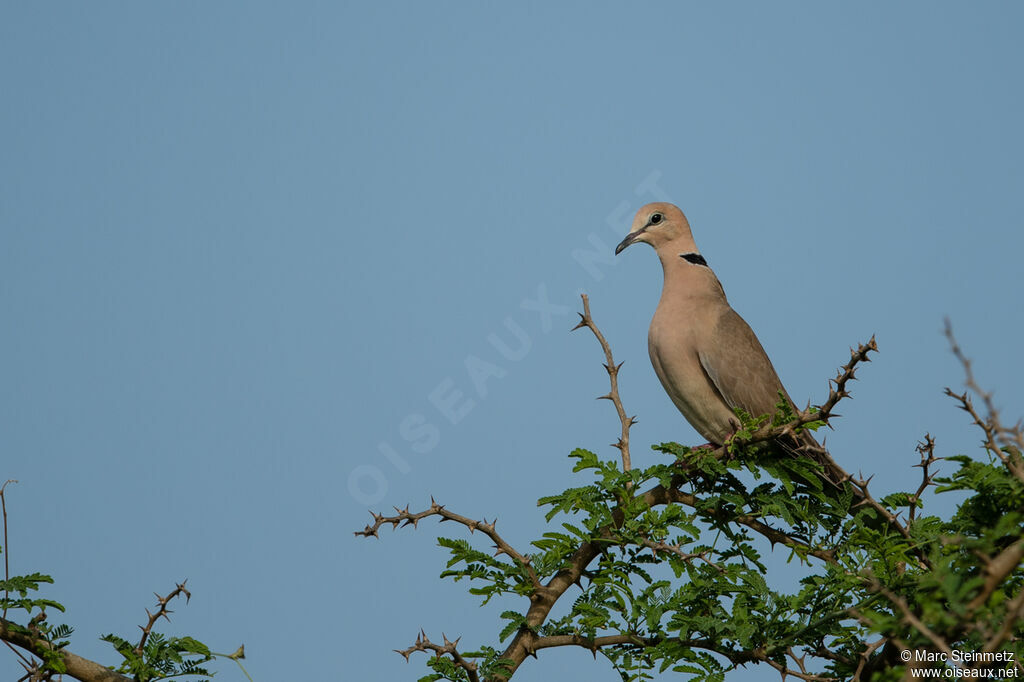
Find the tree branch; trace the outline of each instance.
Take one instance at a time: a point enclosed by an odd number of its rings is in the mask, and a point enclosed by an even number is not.
[[[610,382],[610,392],[597,398],[613,401],[621,426],[621,432],[619,440],[612,445],[620,450],[623,464],[623,470],[628,472],[631,468],[631,459],[629,447],[629,436],[630,428],[636,421],[635,417],[628,417],[621,400],[618,388],[618,373],[623,363],[615,364],[610,346],[594,322],[590,310],[588,294],[581,294],[584,312],[579,313],[581,320],[571,331],[584,327],[589,328],[597,339],[605,355],[606,361],[603,365],[608,373]]]
[[[655,555],[659,552],[663,552],[675,555],[689,564],[695,560],[700,560],[714,568],[720,573],[724,574],[727,570],[708,558],[709,551],[694,553],[685,552],[680,545],[654,541],[648,538],[643,538],[642,543],[644,546],[650,548]]]
[[[432,652],[439,658],[444,655],[450,656],[457,667],[465,671],[470,682],[479,682],[478,667],[475,663],[464,658],[457,650],[457,645],[461,638],[451,641],[442,633],[444,645],[438,645],[429,640],[422,628],[413,645],[403,650],[394,650],[405,658],[408,663],[411,653],[419,651],[424,652]]]
[[[595,657],[601,648],[612,646],[654,647],[666,641],[672,641],[686,647],[706,650],[722,656],[735,665],[739,665],[755,661],[769,664],[785,676],[790,675],[809,682],[834,682],[836,678],[820,676],[807,672],[802,663],[802,658],[798,659],[790,649],[786,653],[801,667],[799,671],[789,668],[770,659],[765,649],[743,650],[737,651],[717,645],[714,641],[706,639],[686,639],[662,637],[644,637],[629,633],[622,633],[589,638],[576,634],[553,635],[536,638],[532,643],[531,653],[547,648],[567,646],[578,646],[592,652]]]
[[[858,654],[858,663],[854,675],[851,679],[851,682],[862,682],[861,676],[869,663],[873,654],[877,650],[889,641],[885,636],[873,642],[867,644],[865,650]]]
[[[968,389],[980,397],[985,407],[987,418],[982,418],[975,409],[967,393],[957,394],[947,387],[944,392],[959,402],[962,409],[970,414],[975,424],[981,428],[985,435],[984,446],[996,455],[1017,479],[1024,483],[1024,458],[1021,453],[1024,449],[1024,429],[1020,423],[1011,428],[1002,425],[999,413],[994,404],[991,392],[984,391],[976,381],[973,372],[971,359],[967,358],[955,338],[949,318],[945,319],[945,334],[950,344],[952,351],[963,367],[966,376],[965,383]],[[1009,453],[1003,450],[1008,447]]]
[[[14,624],[4,619],[0,619],[0,638],[4,641],[22,648],[31,653],[42,658],[47,652],[56,652],[65,664],[68,675],[82,682],[132,682],[132,678],[119,674],[100,664],[63,649],[57,649],[50,643],[27,634],[17,629],[11,629]]]
[[[934,646],[948,656],[952,656],[952,648],[945,640],[933,631],[913,613],[905,599],[883,585],[880,581],[872,577],[868,589],[882,595],[892,603],[901,613],[904,622],[914,628],[932,642]]]
[[[931,435],[926,433],[923,441],[919,442],[916,448],[921,457],[920,463],[914,466],[922,468],[922,481],[917,490],[910,498],[911,503],[908,513],[908,519],[912,522],[914,522],[918,505],[922,499],[922,495],[928,487],[932,486],[935,474],[930,471],[930,466],[940,459],[934,456],[935,440]]]
[[[497,550],[496,555],[506,554],[523,567],[527,572],[534,588],[541,588],[542,585],[533,567],[529,556],[521,554],[500,536],[495,529],[497,519],[487,524],[486,519],[479,521],[451,512],[431,498],[431,507],[421,512],[411,513],[407,505],[405,509],[395,508],[397,515],[387,516],[371,512],[375,523],[366,526],[363,531],[354,531],[355,536],[372,537],[379,537],[378,532],[382,525],[390,523],[395,528],[409,526],[417,527],[419,520],[432,516],[441,516],[441,522],[453,521],[465,526],[472,532],[479,530],[489,537],[494,543]]]
[[[545,583],[541,582],[530,563],[530,559],[516,551],[494,531],[494,526],[449,512],[433,500],[430,509],[415,513],[396,508],[397,514],[389,516],[373,513],[374,522],[354,534],[365,537],[378,537],[379,527],[390,522],[393,527],[415,525],[420,519],[430,516],[458,522],[473,531],[482,530],[494,542],[498,552],[507,554],[528,571],[533,587],[524,622],[500,657],[510,660],[510,677],[528,656],[543,648],[569,645],[582,646],[594,651],[602,646],[617,645],[648,646],[649,642],[632,635],[609,635],[590,640],[577,635],[539,636],[535,633],[548,617],[554,605],[570,587],[579,583],[591,562],[616,541],[615,527],[611,525],[596,530],[592,539],[581,543],[572,555],[567,566],[556,573]],[[719,515],[699,507],[698,498],[679,489],[686,481],[688,465],[680,460],[676,461],[680,473],[673,477],[668,487],[658,484],[639,495],[648,507],[678,503],[698,509],[709,518],[743,525],[774,543],[782,544],[805,556],[811,556],[830,563],[836,564],[835,551],[815,548],[749,515],[733,516],[724,512]],[[835,416],[833,410],[837,403],[849,396],[846,384],[853,379],[858,365],[869,360],[869,353],[878,350],[873,336],[870,341],[851,351],[851,359],[830,382],[829,396],[820,409],[799,411],[790,423],[762,428],[745,440],[742,444],[761,442],[792,434],[801,426]],[[590,328],[605,353],[605,367],[610,379],[610,392],[600,398],[612,400],[619,418],[622,433],[615,446],[621,451],[624,471],[630,471],[629,431],[635,419],[627,416],[619,394],[617,378],[620,365],[616,365],[607,341],[594,322],[590,312],[588,296],[582,295],[584,311],[577,326]],[[703,647],[715,651],[736,663],[759,661],[768,663],[784,674],[811,681],[829,679],[800,670],[793,670],[771,659],[765,649],[740,652],[716,649],[706,643]],[[455,645],[445,640],[445,646],[431,644],[422,632],[415,645],[398,653],[405,656],[414,651],[430,651],[451,655],[458,665],[458,659],[446,647]],[[701,559],[717,567],[709,558],[701,554],[691,555],[676,547],[648,540],[642,544],[656,551],[669,551],[687,560]],[[719,459],[728,456],[728,448],[722,446],[710,454]],[[866,482],[853,481],[857,485],[866,490]],[[503,674],[497,674],[495,680],[507,680]],[[889,512],[875,502],[885,515]],[[469,667],[459,665],[469,674]],[[694,640],[693,647],[702,646]],[[848,473],[845,480],[853,480]]]
[[[1005,616],[1002,620],[1000,629],[987,640],[982,649],[983,652],[992,652],[997,650],[1011,637],[1014,629],[1024,617],[1024,589],[1021,589],[1011,601],[1007,603]],[[1021,660],[1015,662],[1019,668],[1022,664]]]
[[[813,556],[825,562],[834,564],[836,560],[834,551],[815,548],[749,515],[732,516],[723,512],[716,511],[708,514],[711,518],[719,521],[728,522],[732,521],[743,525],[764,537],[773,544],[780,544],[795,550],[799,554]],[[645,502],[651,507],[673,503],[679,503],[705,513],[709,513],[700,507],[696,496],[678,489],[673,479],[673,485],[668,488],[661,485],[655,486],[643,494]]]
[[[147,608],[148,623],[144,626],[139,626],[142,632],[139,642],[134,651],[137,655],[142,656],[146,642],[156,621],[162,617],[169,621],[169,614],[173,612],[168,608],[169,602],[178,596],[184,593],[187,604],[192,594],[185,588],[186,580],[176,586],[167,596],[163,597],[156,593],[153,594],[157,597],[158,607],[156,613],[151,613]]]
[[[973,612],[985,603],[995,590],[999,588],[1003,582],[1018,566],[1024,558],[1024,538],[1018,540],[1003,550],[993,559],[987,561],[984,570],[985,582],[980,592],[968,604],[969,613]]]

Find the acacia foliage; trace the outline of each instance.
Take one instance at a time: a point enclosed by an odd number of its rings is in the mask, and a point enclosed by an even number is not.
[[[842,470],[826,451],[811,459],[772,445],[774,437],[826,424],[856,368],[875,349],[874,340],[853,352],[823,407],[798,411],[782,398],[776,415],[753,418],[738,412],[741,426],[727,447],[694,449],[672,442],[653,446],[665,459],[644,469],[629,469],[628,430],[633,421],[620,407],[610,349],[593,325],[585,298],[581,326],[591,326],[605,351],[612,392],[623,426],[622,465],[582,448],[570,453],[580,485],[541,499],[550,525],[525,553],[510,547],[492,524],[455,514],[436,502],[422,512],[397,509],[395,515],[374,514],[374,522],[356,535],[377,536],[382,525],[406,526],[432,515],[482,532],[493,548],[464,538],[439,537],[450,556],[441,577],[469,581],[469,592],[487,603],[496,597],[525,597],[524,607],[502,611],[492,640],[469,651],[457,641],[432,642],[424,631],[401,655],[424,652],[429,673],[420,682],[510,680],[527,658],[551,647],[576,646],[604,657],[626,682],[653,679],[655,674],[673,672],[689,680],[725,680],[736,668],[757,665],[775,669],[785,679],[883,681],[909,679],[926,667],[945,677],[1023,676],[1024,634],[1024,432],[1003,426],[988,394],[979,390],[951,333],[950,340],[984,409],[979,413],[969,395],[946,391],[971,418],[983,439],[979,454],[937,456],[935,441],[927,434],[917,448],[922,479],[918,488],[874,499],[866,482],[847,474],[838,486],[831,475]],[[770,553],[785,554],[785,579],[779,579],[778,560],[769,560]],[[932,509],[953,509],[945,517]],[[937,505],[936,496],[953,502]]]

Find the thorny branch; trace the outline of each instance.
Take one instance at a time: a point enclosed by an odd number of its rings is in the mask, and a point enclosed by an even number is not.
[[[851,381],[856,379],[856,371],[861,363],[870,362],[869,353],[879,351],[873,335],[867,343],[858,345],[857,349],[851,349],[850,361],[839,369],[836,376],[829,380],[829,394],[825,402],[817,409],[796,410],[796,414],[790,422],[776,426],[764,426],[740,442],[744,445],[758,443],[789,436],[795,436],[797,429],[816,422],[828,422],[831,418],[842,416],[832,412],[839,401],[850,396],[846,385]],[[720,459],[727,455],[729,445],[722,445],[710,453]],[[857,483],[850,474],[845,474],[844,479]],[[867,482],[861,482],[865,487]]]
[[[157,620],[162,617],[169,622],[169,614],[174,612],[168,608],[168,604],[175,598],[184,593],[187,604],[190,600],[191,594],[186,588],[187,579],[181,583],[176,585],[175,589],[165,596],[154,593],[157,599],[158,605],[157,612],[151,613],[147,608],[148,623],[144,626],[139,626],[142,632],[139,642],[135,648],[135,653],[142,656],[146,642],[149,637],[153,627]]]
[[[871,479],[859,479],[846,472],[832,457],[825,449],[819,450],[819,456],[833,471],[841,473],[854,488],[854,493],[859,499],[856,506],[868,506],[893,529],[908,541],[912,540],[908,527],[899,521],[896,515],[891,512],[870,494],[868,487]],[[918,561],[925,566],[930,566],[930,560],[923,548],[916,547],[911,543],[917,555]]]
[[[993,633],[985,624],[970,622],[1024,560],[1024,538],[1019,536],[993,556],[976,552],[982,566],[981,576],[985,579],[976,595],[967,604],[959,624],[950,629],[944,637],[933,630],[914,613],[905,598],[895,593],[869,574],[868,589],[885,597],[896,609],[904,622],[929,640],[934,647],[949,656],[953,649],[950,643],[966,630],[976,630],[986,638],[980,652],[995,652],[1013,638],[1013,632],[1024,617],[1024,589],[1008,601],[997,631]],[[1021,458],[1021,449],[1024,444],[1024,430],[1020,423],[1011,428],[1002,424],[990,392],[984,391],[976,381],[971,364],[954,337],[951,324],[947,318],[944,331],[953,353],[964,368],[968,392],[957,393],[946,387],[945,394],[955,399],[984,435],[982,443],[986,450],[996,455],[1011,475],[1024,483],[1024,465]],[[916,506],[925,490],[933,484],[934,476],[929,467],[940,459],[934,455],[935,440],[927,433],[924,440],[918,444],[917,450],[921,457],[922,480],[915,494],[911,496],[910,521],[914,520]],[[975,407],[969,393],[973,393],[980,397],[985,410],[984,417]],[[897,637],[887,637],[888,641],[905,651],[908,646]],[[1019,661],[1013,661],[1017,670],[1024,670]],[[955,538],[949,538],[948,542],[960,542]],[[858,613],[853,614],[865,622]]]
[[[444,655],[450,656],[455,664],[466,672],[469,682],[480,682],[477,670],[477,664],[464,658],[457,650],[457,645],[461,638],[451,641],[442,633],[443,645],[435,644],[428,639],[425,633],[421,628],[414,644],[403,650],[393,650],[405,658],[408,663],[411,653],[419,651],[424,652],[433,652],[435,656],[440,657]]]
[[[365,537],[377,537],[380,526],[390,523],[394,528],[417,524],[419,520],[429,516],[440,516],[443,520],[456,521],[473,531],[482,530],[494,543],[498,554],[506,554],[526,569],[534,588],[525,618],[526,626],[519,629],[500,657],[511,661],[513,673],[527,657],[542,648],[572,644],[589,647],[578,637],[571,641],[550,637],[540,637],[535,632],[545,621],[554,605],[572,585],[578,584],[589,564],[605,550],[614,536],[612,527],[597,530],[597,539],[581,543],[568,566],[559,571],[545,583],[541,582],[530,563],[529,556],[519,553],[500,537],[492,524],[455,514],[432,500],[430,509],[415,513],[395,507],[396,515],[387,516],[371,512],[374,522],[354,534]],[[873,336],[870,341],[851,350],[851,358],[830,382],[828,398],[819,409],[799,411],[792,422],[783,425],[762,428],[744,442],[757,443],[795,433],[796,429],[812,422],[826,421],[835,415],[832,409],[849,394],[847,384],[854,379],[858,364],[869,361],[869,353],[878,350]],[[620,365],[615,365],[608,342],[592,320],[587,295],[582,295],[584,311],[576,328],[589,327],[605,353],[605,367],[610,379],[610,392],[600,398],[611,400],[616,407],[621,427],[620,440],[614,444],[622,453],[624,470],[630,470],[629,431],[636,418],[627,416],[619,395],[617,378]],[[811,547],[750,515],[731,519],[753,530],[774,543],[783,544],[805,555],[835,563],[834,552]],[[683,472],[674,477],[669,488],[658,484],[640,495],[650,507],[678,502],[697,509],[698,499],[678,489],[686,480],[684,462],[677,462]],[[784,675],[788,674],[806,680],[822,680],[826,678],[790,669],[773,661],[763,652],[743,652],[744,662],[757,660],[769,663]],[[433,651],[436,655],[449,654],[458,665],[454,644],[448,643],[438,649],[421,634],[415,645],[398,652],[407,658],[413,651]],[[907,531],[887,510],[867,494],[867,482],[855,480],[844,472],[844,480],[850,480],[863,491],[865,498],[900,528],[903,535],[907,537]],[[598,637],[590,643],[597,647],[628,642],[630,635]],[[710,453],[717,458],[727,457],[729,448],[723,446]],[[652,547],[653,551],[673,551],[670,546]],[[682,557],[688,559],[710,559],[697,555]],[[733,660],[736,653],[718,652]]]
[[[133,678],[118,673],[103,665],[56,646],[39,635],[37,624],[46,617],[43,612],[34,617],[26,629],[6,620],[6,608],[0,618],[0,639],[20,658],[19,663],[28,673],[22,680],[49,679],[53,672],[42,671],[40,663],[25,656],[17,647],[40,658],[56,653],[62,661],[68,676],[84,682],[132,682]],[[171,612],[165,607],[170,600],[183,593],[190,598],[184,582],[164,598],[157,595],[159,606],[156,615],[148,612],[149,620],[146,626],[140,626],[143,632],[136,652],[141,653],[155,621]],[[0,505],[3,517],[3,549],[5,556],[4,580],[10,580],[7,558],[9,554],[7,531],[6,500],[4,496],[7,484],[15,481],[10,480],[0,485]]]
[[[979,414],[967,392],[958,394],[947,387],[945,393],[957,401],[961,409],[969,414],[974,424],[980,428],[984,435],[983,447],[997,456],[1009,472],[1020,481],[1024,483],[1024,460],[1021,455],[1024,448],[1024,428],[1019,421],[1013,428],[1004,426],[992,399],[992,393],[983,390],[975,379],[971,361],[962,350],[955,338],[949,319],[945,321],[945,333],[954,354],[964,368],[966,385],[969,391],[979,396],[986,411],[985,417]],[[1024,537],[1011,544],[994,557],[985,559],[984,571],[985,581],[980,591],[968,605],[968,612],[972,613],[982,606],[1024,559]],[[1018,611],[1024,607],[1017,605]]]
[[[133,682],[130,678],[115,672],[91,660],[84,658],[64,649],[59,649],[49,642],[37,635],[36,627],[41,613],[36,616],[27,629],[5,619],[7,612],[5,608],[0,618],[0,640],[18,656],[20,665],[27,671],[27,675],[21,679],[46,679],[50,673],[42,671],[40,663],[25,656],[16,646],[40,658],[54,651],[61,658],[68,676],[87,682]],[[10,580],[8,561],[9,554],[7,524],[6,499],[6,486],[16,480],[9,480],[0,485],[0,506],[3,518],[3,540],[2,549],[5,556],[4,577],[5,581]],[[9,593],[5,591],[5,599],[9,597]]]
[[[931,472],[930,467],[940,459],[934,456],[935,440],[931,435],[926,433],[923,441],[919,442],[916,448],[921,457],[921,462],[914,466],[922,468],[922,481],[915,493],[911,496],[908,517],[911,522],[915,521],[916,511],[926,489],[934,484],[935,473]]]
[[[621,426],[621,434],[617,442],[612,445],[620,450],[623,464],[623,471],[629,471],[631,467],[631,459],[629,447],[629,434],[631,426],[636,423],[636,416],[631,417],[627,415],[621,400],[618,388],[618,373],[623,363],[615,364],[610,346],[607,341],[594,322],[590,310],[588,294],[581,294],[584,312],[579,313],[581,320],[571,331],[586,327],[590,329],[598,341],[604,353],[606,360],[604,366],[609,376],[610,386],[609,392],[597,398],[609,400],[614,404]]]
[[[552,607],[571,586],[579,582],[587,566],[601,553],[611,536],[610,529],[600,529],[603,542],[593,541],[582,543],[575,553],[570,567],[560,571],[545,584],[540,581],[530,562],[529,556],[524,556],[514,549],[496,533],[493,522],[478,521],[453,513],[432,499],[430,507],[422,512],[411,512],[407,509],[396,509],[397,514],[389,516],[373,513],[374,523],[353,534],[364,537],[379,537],[379,529],[389,523],[394,528],[412,526],[417,527],[419,520],[432,516],[440,516],[442,521],[454,521],[474,531],[481,530],[494,542],[498,554],[506,553],[526,568],[535,589],[525,621],[534,629],[545,621]],[[574,644],[585,646],[578,641],[564,641],[557,637],[538,637],[532,630],[523,628],[519,631],[502,656],[514,661],[513,670],[540,648]],[[785,545],[807,555],[831,562],[835,561],[833,552],[811,547],[751,516],[743,515],[733,520],[761,534],[772,542]],[[680,490],[658,485],[642,494],[646,503],[651,507],[672,503],[679,503],[695,508],[699,505],[696,497]],[[440,650],[422,635],[413,646],[404,650],[395,650],[408,660],[408,654],[417,651],[432,651],[438,655],[452,653],[447,650]],[[689,555],[670,545],[648,541],[650,549],[673,552],[685,559],[699,559],[722,571],[720,567],[703,555]],[[597,638],[598,646],[627,643],[614,636]]]
[[[516,551],[496,533],[493,525],[451,513],[432,500],[430,509],[416,513],[396,508],[396,516],[373,514],[375,522],[355,535],[376,537],[381,526],[390,523],[393,527],[413,525],[426,516],[440,516],[442,521],[456,521],[472,531],[481,530],[495,543],[496,555],[505,553],[526,570],[533,587],[524,623],[500,657],[510,661],[510,675],[531,655],[542,649],[563,646],[580,646],[596,654],[602,647],[652,648],[664,640],[628,632],[588,638],[578,634],[540,636],[538,632],[556,603],[572,586],[578,584],[592,562],[617,541],[616,527],[608,526],[596,530],[593,539],[580,544],[565,567],[543,583],[530,564],[530,557]],[[906,648],[906,643],[892,634],[865,645],[855,660],[820,647],[798,651],[780,641],[777,647],[742,651],[728,650],[708,639],[672,640],[684,646],[718,653],[736,665],[752,662],[767,663],[784,677],[790,676],[810,682],[835,679],[809,671],[804,663],[807,655],[855,666],[854,681],[869,678],[875,665],[888,658],[883,647]],[[741,524],[775,544],[786,545],[802,557],[813,557],[838,567],[836,550],[817,548],[753,516],[710,510],[696,496],[681,489],[689,478],[691,466],[681,459],[675,463],[678,471],[667,484],[632,494],[649,508],[676,503],[696,509],[707,519]],[[921,483],[911,496],[906,524],[868,492],[869,481],[845,472],[825,450],[805,450],[839,480],[852,484],[857,506],[868,506],[905,540],[923,568],[931,566],[925,548],[911,541],[910,526],[916,520],[916,508],[935,477],[933,466],[943,458],[935,456],[935,440],[927,433],[916,449],[920,455]],[[980,395],[988,413],[985,418],[976,411],[967,394],[959,395],[947,389],[985,434],[985,447],[995,453],[1015,476],[1024,480],[1024,466],[1020,454],[1024,441],[1020,424],[1010,430],[1001,424],[988,393],[983,392],[974,381],[970,365],[947,328],[947,335],[966,372],[968,389]],[[874,337],[851,351],[850,359],[829,382],[829,395],[821,407],[796,410],[790,423],[763,427],[737,444],[745,445],[796,435],[798,430],[816,421],[828,424],[838,403],[851,395],[847,387],[861,365],[877,347]],[[617,389],[620,365],[615,364],[609,344],[592,319],[588,297],[582,296],[583,308],[577,328],[588,327],[604,350],[611,390],[600,398],[613,402],[621,425],[621,438],[613,445],[621,451],[624,472],[630,470],[629,431],[636,418],[627,416]],[[968,608],[968,613],[983,605],[1024,559],[1024,539],[1018,539],[993,557],[984,557],[984,584]],[[952,634],[933,631],[913,610],[908,602],[869,574],[865,578],[867,589],[892,603],[902,621],[925,636],[938,650],[948,653]],[[398,652],[407,659],[414,650],[449,656],[472,682],[480,679],[476,664],[464,658],[445,636],[443,646],[430,642],[422,631],[415,644]],[[1019,592],[1007,605],[1007,619],[986,639],[985,650],[995,651],[1012,636],[1014,624],[1024,615],[1024,592]],[[638,542],[655,553],[669,553],[687,562],[702,561],[722,572],[707,553],[687,553],[681,546],[644,537]],[[826,617],[852,616],[868,625],[857,609],[844,609]],[[729,457],[729,443],[708,452],[719,460]],[[780,662],[780,652],[792,663]],[[496,680],[508,679],[499,674]]]
[[[75,679],[87,682],[133,682],[132,678],[119,674],[100,664],[84,658],[64,649],[57,650],[52,644],[15,629],[5,619],[0,619],[0,638],[9,643],[13,644],[37,655],[47,651],[57,651],[62,659],[67,671],[67,675]]]
[[[731,521],[749,528],[774,544],[780,544],[794,550],[799,554],[815,557],[823,561],[834,564],[836,560],[834,551],[812,547],[750,515],[733,516],[723,511],[711,511],[702,509],[696,496],[679,489],[685,480],[684,476],[673,477],[670,486],[666,487],[660,484],[643,493],[643,498],[648,507],[653,507],[673,503],[681,504],[702,512],[719,521]]]
[[[44,652],[56,651],[63,660],[68,675],[76,679],[91,682],[129,682],[133,679],[120,674],[102,665],[63,649],[57,649],[54,645],[38,636],[32,634],[31,623],[27,633],[0,617],[0,637],[8,646],[15,645],[41,657]],[[157,594],[158,607],[155,613],[146,610],[148,618],[147,625],[138,627],[143,631],[139,642],[135,649],[136,653],[141,656],[147,640],[156,621],[161,617],[169,620],[169,614],[173,612],[166,607],[173,599],[183,594],[189,601],[190,595],[184,581],[164,597]],[[23,667],[30,672],[38,667],[18,652]]]
[[[850,360],[838,370],[836,377],[829,380],[829,396],[818,409],[797,410],[794,419],[787,423],[777,426],[764,426],[749,437],[742,440],[740,444],[746,445],[795,436],[797,429],[815,422],[828,423],[830,419],[840,416],[834,412],[834,408],[843,399],[851,396],[847,384],[856,379],[856,372],[862,362],[870,362],[869,353],[879,351],[874,335],[869,341],[850,351]],[[845,471],[824,448],[811,448],[805,445],[802,450],[821,463],[838,477],[837,484],[848,482],[852,485],[857,501],[856,506],[868,506],[890,527],[907,540],[911,539],[909,529],[891,512],[870,494],[868,487],[870,479],[860,479]],[[709,453],[719,460],[728,456],[730,444],[725,444]],[[917,559],[925,566],[929,566],[929,560],[923,550],[918,550]]]
[[[416,528],[420,519],[432,516],[441,516],[441,522],[453,521],[463,525],[472,532],[479,530],[488,536],[495,544],[495,557],[504,554],[510,557],[524,568],[530,577],[534,588],[543,587],[530,561],[529,556],[521,554],[500,536],[496,530],[497,518],[488,524],[485,519],[479,521],[451,512],[431,498],[431,506],[424,511],[413,513],[409,511],[408,504],[403,510],[395,507],[396,515],[386,516],[370,512],[374,519],[374,524],[365,526],[364,530],[355,532],[355,536],[372,537],[379,537],[378,533],[381,526],[390,523],[393,528],[411,525]]]
[[[980,397],[985,407],[986,417],[982,417],[976,410],[967,392],[959,394],[946,387],[945,393],[959,402],[962,409],[970,415],[977,426],[981,428],[985,436],[984,446],[999,458],[1012,474],[1019,480],[1024,482],[1024,459],[1021,454],[1024,450],[1024,426],[1019,422],[1013,427],[1007,427],[1002,424],[998,411],[993,402],[991,392],[984,391],[976,381],[973,372],[971,359],[967,358],[954,336],[951,323],[947,317],[945,321],[945,334],[950,344],[952,351],[963,367],[966,376],[965,383],[969,391],[974,393]]]

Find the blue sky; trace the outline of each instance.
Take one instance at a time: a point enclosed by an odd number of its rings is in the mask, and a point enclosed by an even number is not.
[[[946,315],[1010,422],[1024,414],[1024,379],[1019,362],[1022,163],[1021,6],[1010,2],[865,4],[523,3],[516,6],[409,3],[187,3],[10,3],[0,10],[0,273],[1,479],[19,479],[7,489],[11,570],[49,572],[58,582],[46,593],[68,605],[75,652],[113,663],[99,634],[134,632],[153,596],[187,577],[194,596],[164,631],[193,634],[223,652],[245,643],[254,679],[415,680],[425,669],[390,652],[410,644],[419,628],[493,645],[501,607],[480,609],[463,587],[436,579],[445,562],[432,522],[367,541],[352,537],[373,509],[428,505],[431,495],[461,514],[492,519],[521,550],[544,530],[535,499],[575,484],[567,452],[581,445],[610,458],[618,427],[611,405],[592,399],[606,390],[599,348],[584,332],[569,335],[582,289],[623,367],[622,399],[640,421],[633,430],[634,462],[651,464],[650,442],[699,440],[663,393],[646,357],[646,330],[662,284],[657,259],[643,246],[609,258],[639,205],[665,196],[682,207],[733,305],[755,329],[794,399],[818,401],[849,346],[876,334],[881,352],[863,372],[828,441],[838,461],[872,475],[879,493],[916,486],[914,443],[931,431],[942,455],[974,450],[978,439],[941,388],[963,382],[940,331]],[[616,680],[613,670],[580,651],[548,651],[522,668],[516,680]],[[465,413],[454,424],[439,404]],[[244,679],[227,665],[217,679]],[[2,676],[21,671],[7,656]]]

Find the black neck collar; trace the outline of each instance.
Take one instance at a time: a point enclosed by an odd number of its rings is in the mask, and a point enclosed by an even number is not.
[[[685,253],[680,255],[681,258],[692,264],[708,267],[707,262],[701,254],[697,253]]]

